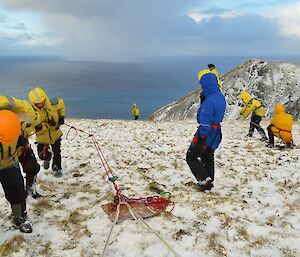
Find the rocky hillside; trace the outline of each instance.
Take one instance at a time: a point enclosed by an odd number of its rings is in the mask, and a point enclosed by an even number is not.
[[[300,63],[270,61],[254,60],[249,60],[221,77],[223,88],[223,92],[226,97],[228,106],[226,114],[228,119],[234,119],[238,114],[238,97],[241,92],[245,90],[249,92],[263,103],[267,110],[267,118],[271,115],[275,104],[280,102],[285,105],[287,112],[291,113],[295,120],[300,120]],[[194,118],[197,109],[199,105],[199,97],[200,89],[198,88],[189,94],[175,101],[153,113],[150,117],[150,120],[159,121],[181,120],[185,119]]]

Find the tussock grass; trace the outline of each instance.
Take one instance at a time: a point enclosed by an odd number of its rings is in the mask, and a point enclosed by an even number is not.
[[[34,215],[39,216],[46,211],[48,211],[52,209],[53,209],[53,205],[48,199],[44,198],[38,201],[33,203],[33,207]]]
[[[190,236],[191,234],[190,232],[186,230],[181,229],[179,230],[175,233],[174,233],[172,237],[177,241],[182,239],[183,236],[186,235]]]
[[[258,237],[260,238],[256,238],[254,241],[250,242],[249,247],[252,248],[261,248],[265,246],[269,243],[267,239],[263,237]]]
[[[8,256],[14,253],[17,253],[21,248],[23,244],[24,243],[26,242],[25,238],[21,235],[16,235],[11,239],[7,241],[6,241],[1,245],[0,246],[0,256]]]
[[[147,187],[151,192],[154,192],[158,194],[164,191],[159,184],[154,181],[153,181],[149,183]]]
[[[212,233],[209,235],[208,242],[208,248],[213,251],[218,255],[216,256],[227,256],[226,250],[224,246],[219,242],[218,238],[218,234],[216,233]]]
[[[246,228],[244,227],[239,227],[237,230],[238,233],[240,237],[241,237],[245,240],[249,241],[250,237],[248,233]]]
[[[40,244],[39,244],[42,248],[39,253],[40,253],[40,255],[47,257],[52,257],[53,255],[51,246],[51,242],[49,240],[48,242],[44,242]]]

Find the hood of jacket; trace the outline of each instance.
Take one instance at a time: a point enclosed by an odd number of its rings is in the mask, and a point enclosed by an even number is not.
[[[242,99],[245,104],[248,104],[249,102],[252,98],[248,92],[245,91],[240,94],[240,98]]]
[[[45,101],[45,105],[41,108],[40,109],[51,106],[50,101],[46,93],[41,88],[37,87],[36,87],[29,92],[28,96],[31,103],[35,108],[39,108],[35,105],[38,103]]]
[[[275,114],[279,114],[284,113],[284,106],[281,104],[276,104],[274,110]]]
[[[203,91],[206,96],[214,92],[216,92],[220,91],[217,77],[216,76],[216,75],[208,70],[205,72],[207,70],[203,70],[203,74],[200,79],[199,82],[202,86]]]

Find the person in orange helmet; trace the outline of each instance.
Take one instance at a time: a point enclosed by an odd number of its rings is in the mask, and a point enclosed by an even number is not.
[[[40,170],[40,166],[37,161],[34,153],[31,147],[28,139],[32,133],[38,132],[42,127],[40,116],[38,114],[26,100],[20,99],[13,97],[0,95],[0,110],[9,110],[17,114],[20,119],[22,129],[21,136],[19,140],[19,145],[18,149],[19,155],[19,160],[22,167],[22,171],[26,174],[25,185],[26,183],[26,193],[36,199],[42,196],[37,192],[36,187],[36,181],[37,175]]]
[[[281,104],[276,104],[274,110],[275,115],[273,116],[267,129],[268,130],[269,142],[267,146],[270,148],[274,147],[274,136],[279,138],[284,142],[287,147],[291,146],[293,144],[292,135],[292,131],[293,119],[292,115],[285,113],[284,106]]]
[[[26,204],[26,192],[24,186],[24,182],[23,177],[20,170],[18,156],[18,148],[19,138],[21,134],[21,123],[19,117],[13,112],[9,110],[0,110],[0,179],[6,199],[10,203],[12,212],[13,220],[14,225],[19,228],[20,231],[26,233],[32,233],[32,228],[31,224],[27,221]]]

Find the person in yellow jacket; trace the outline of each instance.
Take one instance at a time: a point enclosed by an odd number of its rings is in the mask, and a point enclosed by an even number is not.
[[[59,98],[54,98],[50,100],[45,92],[41,88],[37,87],[29,91],[29,99],[31,103],[33,108],[39,113],[42,123],[42,129],[36,133],[37,150],[40,159],[44,160],[44,168],[48,169],[52,158],[52,154],[50,150],[50,144],[53,153],[52,168],[56,177],[62,176],[61,155],[61,140],[62,132],[60,126],[64,124],[65,110],[65,105],[63,99]]]
[[[275,136],[281,139],[287,146],[291,146],[293,144],[292,135],[292,131],[293,119],[292,115],[285,113],[284,106],[281,104],[276,104],[274,110],[275,115],[273,117],[270,122],[269,126],[267,127],[269,139],[268,147],[274,147],[274,136]]]
[[[262,105],[261,102],[251,97],[249,93],[245,91],[240,94],[240,99],[241,99],[243,103],[243,107],[240,112],[241,116],[246,119],[252,112],[250,123],[249,132],[247,136],[252,137],[254,133],[254,130],[257,129],[257,130],[261,136],[261,140],[265,141],[269,140],[268,139],[263,128],[259,124],[266,113],[265,109]]]
[[[39,171],[40,167],[35,157],[33,150],[32,150],[28,140],[29,136],[42,128],[41,121],[39,116],[32,107],[29,102],[25,100],[7,96],[0,96],[0,110],[10,110],[17,114],[21,122],[22,129],[22,133],[19,142],[19,146],[18,150],[19,154],[19,160],[22,166],[22,170],[26,175],[26,190],[27,194],[32,196],[33,198],[37,198],[41,196],[36,190],[36,178]]]
[[[13,220],[14,225],[19,228],[20,231],[26,233],[32,233],[32,228],[31,224],[27,221],[26,206],[26,190],[25,192],[23,177],[20,170],[18,158],[18,145],[19,137],[21,134],[21,123],[19,117],[13,112],[9,110],[0,110],[0,179],[6,199],[10,203],[12,212]]]
[[[136,103],[133,104],[132,112],[132,116],[133,116],[135,120],[139,120],[138,119],[140,115],[140,113]]]

